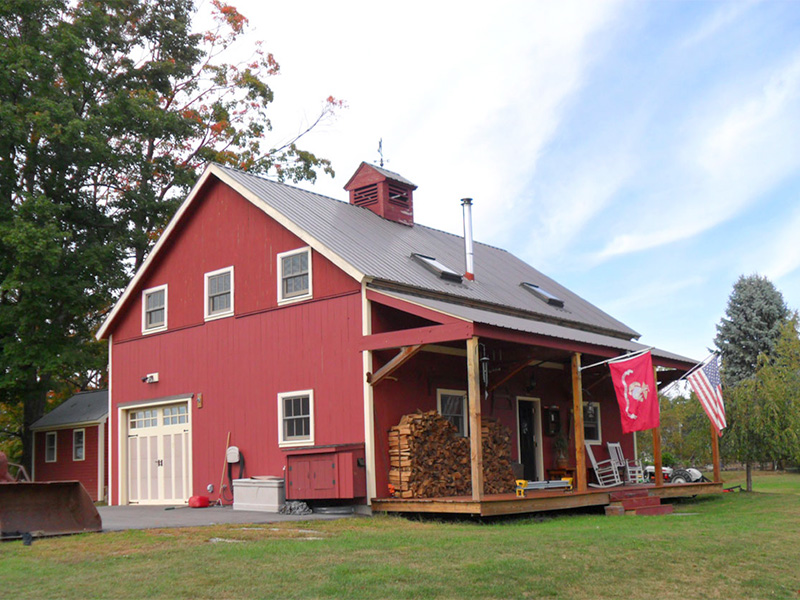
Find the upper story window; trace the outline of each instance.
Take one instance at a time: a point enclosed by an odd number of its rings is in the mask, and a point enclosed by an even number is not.
[[[437,411],[453,425],[461,436],[468,436],[467,417],[467,399],[466,392],[461,390],[457,390],[437,389]]]
[[[303,391],[283,393],[278,394],[279,428],[279,446],[285,446],[314,445],[314,412],[313,389]]]
[[[205,274],[205,319],[208,320],[233,315],[234,311],[234,268],[232,266]]]
[[[47,432],[45,436],[45,462],[57,462],[57,432]]]
[[[278,302],[280,303],[310,298],[312,293],[311,249],[307,247],[278,254]]]
[[[584,402],[583,406],[584,436],[585,442],[596,444],[602,443],[600,411],[600,405],[596,402]]]
[[[148,289],[142,291],[142,333],[149,333],[166,330],[167,326],[167,298],[168,294],[167,285],[164,285]]]
[[[73,461],[83,461],[85,458],[85,429],[77,429],[73,431]]]

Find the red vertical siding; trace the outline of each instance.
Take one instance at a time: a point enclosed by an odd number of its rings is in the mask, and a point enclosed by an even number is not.
[[[73,428],[51,430],[57,432],[56,462],[45,462],[45,443],[47,431],[35,431],[35,480],[40,481],[52,481],[77,480],[81,482],[93,500],[98,501],[103,499],[98,493],[98,425],[74,428],[85,430],[84,439],[84,446],[85,458],[82,462],[73,460]]]
[[[179,228],[118,319],[113,331],[112,408],[116,420],[118,405],[176,395],[192,395],[191,412],[193,447],[193,494],[205,494],[208,483],[218,489],[228,431],[246,458],[246,475],[281,475],[286,458],[278,443],[278,393],[314,389],[315,445],[364,442],[361,356],[357,346],[361,336],[361,308],[360,285],[317,252],[312,252],[313,299],[282,306],[277,305],[277,253],[306,246],[303,242],[225,185],[212,183]],[[234,265],[234,317],[203,322],[203,274]],[[141,336],[141,290],[167,283],[168,287],[168,331]],[[115,459],[111,467],[114,484],[114,503],[119,503],[119,443],[117,426],[111,433]],[[159,383],[142,384],[144,374],[159,372]],[[203,394],[203,408],[197,408],[197,394]]]

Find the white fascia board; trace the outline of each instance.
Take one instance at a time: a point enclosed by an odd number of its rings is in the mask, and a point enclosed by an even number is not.
[[[211,162],[207,167],[187,197],[176,212],[143,264],[134,276],[96,334],[96,340],[104,339],[106,333],[112,323],[167,241],[187,210],[198,196],[200,191],[212,175],[233,189],[261,210],[349,275],[359,282],[363,281],[365,275],[356,269],[348,262],[299,227],[293,222],[260,199],[259,197],[229,176],[224,170]]]

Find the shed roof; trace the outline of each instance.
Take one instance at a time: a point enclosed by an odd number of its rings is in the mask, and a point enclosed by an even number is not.
[[[68,399],[50,412],[39,419],[31,426],[31,430],[41,430],[72,425],[100,423],[108,416],[108,390],[96,390],[78,393]]]

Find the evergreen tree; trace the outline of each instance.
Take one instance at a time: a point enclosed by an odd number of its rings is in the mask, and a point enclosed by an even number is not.
[[[723,383],[727,386],[734,387],[743,380],[755,375],[759,355],[771,353],[780,334],[781,327],[790,314],[781,294],[767,278],[755,274],[748,276],[740,276],[734,286],[728,302],[725,315],[717,326],[717,334],[714,342],[722,355],[722,367]]]

